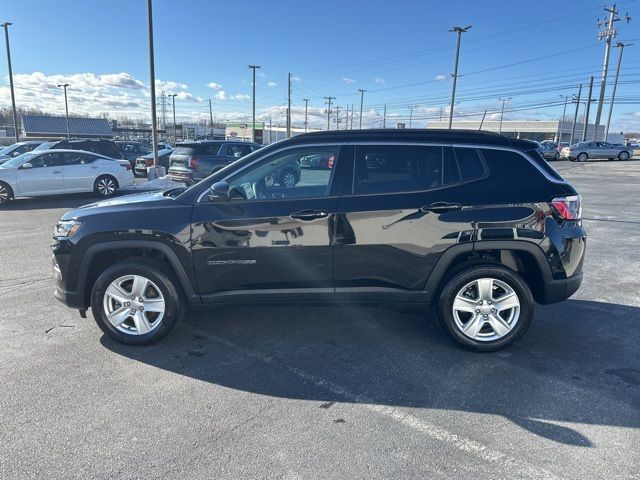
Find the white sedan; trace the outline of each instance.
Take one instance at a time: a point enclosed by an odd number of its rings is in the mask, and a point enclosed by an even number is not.
[[[130,163],[125,160],[112,159],[92,152],[76,150],[55,149],[24,153],[0,165],[0,205],[7,203],[10,199],[21,196],[38,196],[70,193],[93,192],[102,197],[110,197],[120,188],[133,185],[134,177]]]

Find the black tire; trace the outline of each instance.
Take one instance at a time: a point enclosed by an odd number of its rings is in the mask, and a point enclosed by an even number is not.
[[[146,345],[156,342],[168,334],[181,319],[184,314],[185,303],[180,291],[176,289],[175,285],[179,285],[178,281],[173,274],[165,269],[162,265],[147,259],[133,259],[117,263],[108,268],[98,277],[93,286],[91,297],[91,309],[93,317],[102,331],[113,339],[121,343],[131,345]],[[107,318],[104,306],[105,291],[115,279],[129,275],[137,275],[145,277],[158,287],[164,298],[164,314],[159,324],[147,333],[141,334],[125,333],[114,326]]]
[[[95,180],[94,185],[94,192],[100,197],[104,198],[108,198],[112,196],[116,193],[119,188],[119,185],[116,178],[110,175],[101,175]]]
[[[442,327],[454,340],[466,348],[474,351],[487,352],[496,351],[508,347],[523,335],[530,325],[534,310],[534,301],[530,289],[521,277],[510,269],[497,265],[487,265],[467,268],[456,274],[447,282],[440,295],[439,304],[439,320]],[[520,303],[519,317],[512,328],[507,334],[496,340],[479,340],[473,339],[463,333],[456,323],[453,312],[453,302],[460,291],[469,283],[482,278],[496,279],[508,285],[516,294]]]
[[[13,197],[13,192],[11,188],[8,184],[4,182],[0,182],[0,206],[6,205]]]
[[[630,157],[629,153],[625,151],[623,151],[618,154],[618,159],[624,161],[628,160]]]
[[[576,156],[576,161],[581,162],[586,162],[588,159],[588,154],[584,152],[582,152]]]
[[[297,174],[295,170],[287,168],[281,172],[279,183],[281,187],[293,187],[298,183],[299,179]],[[294,179],[292,184],[290,179]]]

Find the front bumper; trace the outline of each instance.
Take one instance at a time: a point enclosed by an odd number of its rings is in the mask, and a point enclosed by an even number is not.
[[[71,308],[78,309],[86,308],[85,302],[81,295],[76,291],[67,290],[64,282],[63,271],[66,271],[68,267],[69,255],[57,255],[52,255],[53,278],[55,287],[54,296],[58,301]]]

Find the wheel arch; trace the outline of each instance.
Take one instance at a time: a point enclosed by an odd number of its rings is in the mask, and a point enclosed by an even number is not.
[[[83,299],[86,306],[90,305],[91,291],[96,280],[106,267],[117,261],[139,258],[151,258],[161,262],[166,262],[168,267],[177,278],[182,291],[189,303],[200,303],[200,298],[194,288],[191,280],[184,267],[171,247],[161,242],[150,240],[123,240],[102,243],[89,246],[84,253],[79,267],[77,280],[79,297]]]
[[[433,301],[437,299],[449,279],[462,270],[476,266],[485,265],[493,265],[505,267],[522,276],[532,293],[535,300],[540,303],[545,303],[546,287],[553,279],[551,269],[544,253],[540,247],[533,243],[521,241],[480,241],[471,243],[454,245],[445,250],[431,272],[426,282],[425,289]]]

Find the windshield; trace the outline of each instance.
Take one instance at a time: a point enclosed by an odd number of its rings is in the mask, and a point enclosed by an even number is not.
[[[21,165],[37,155],[33,153],[28,152],[15,157],[0,165],[0,168],[13,168],[21,166]]]
[[[42,151],[40,150],[45,150],[49,149],[57,143],[57,142],[53,141],[55,142],[47,142],[43,143],[34,149],[35,150]]]

